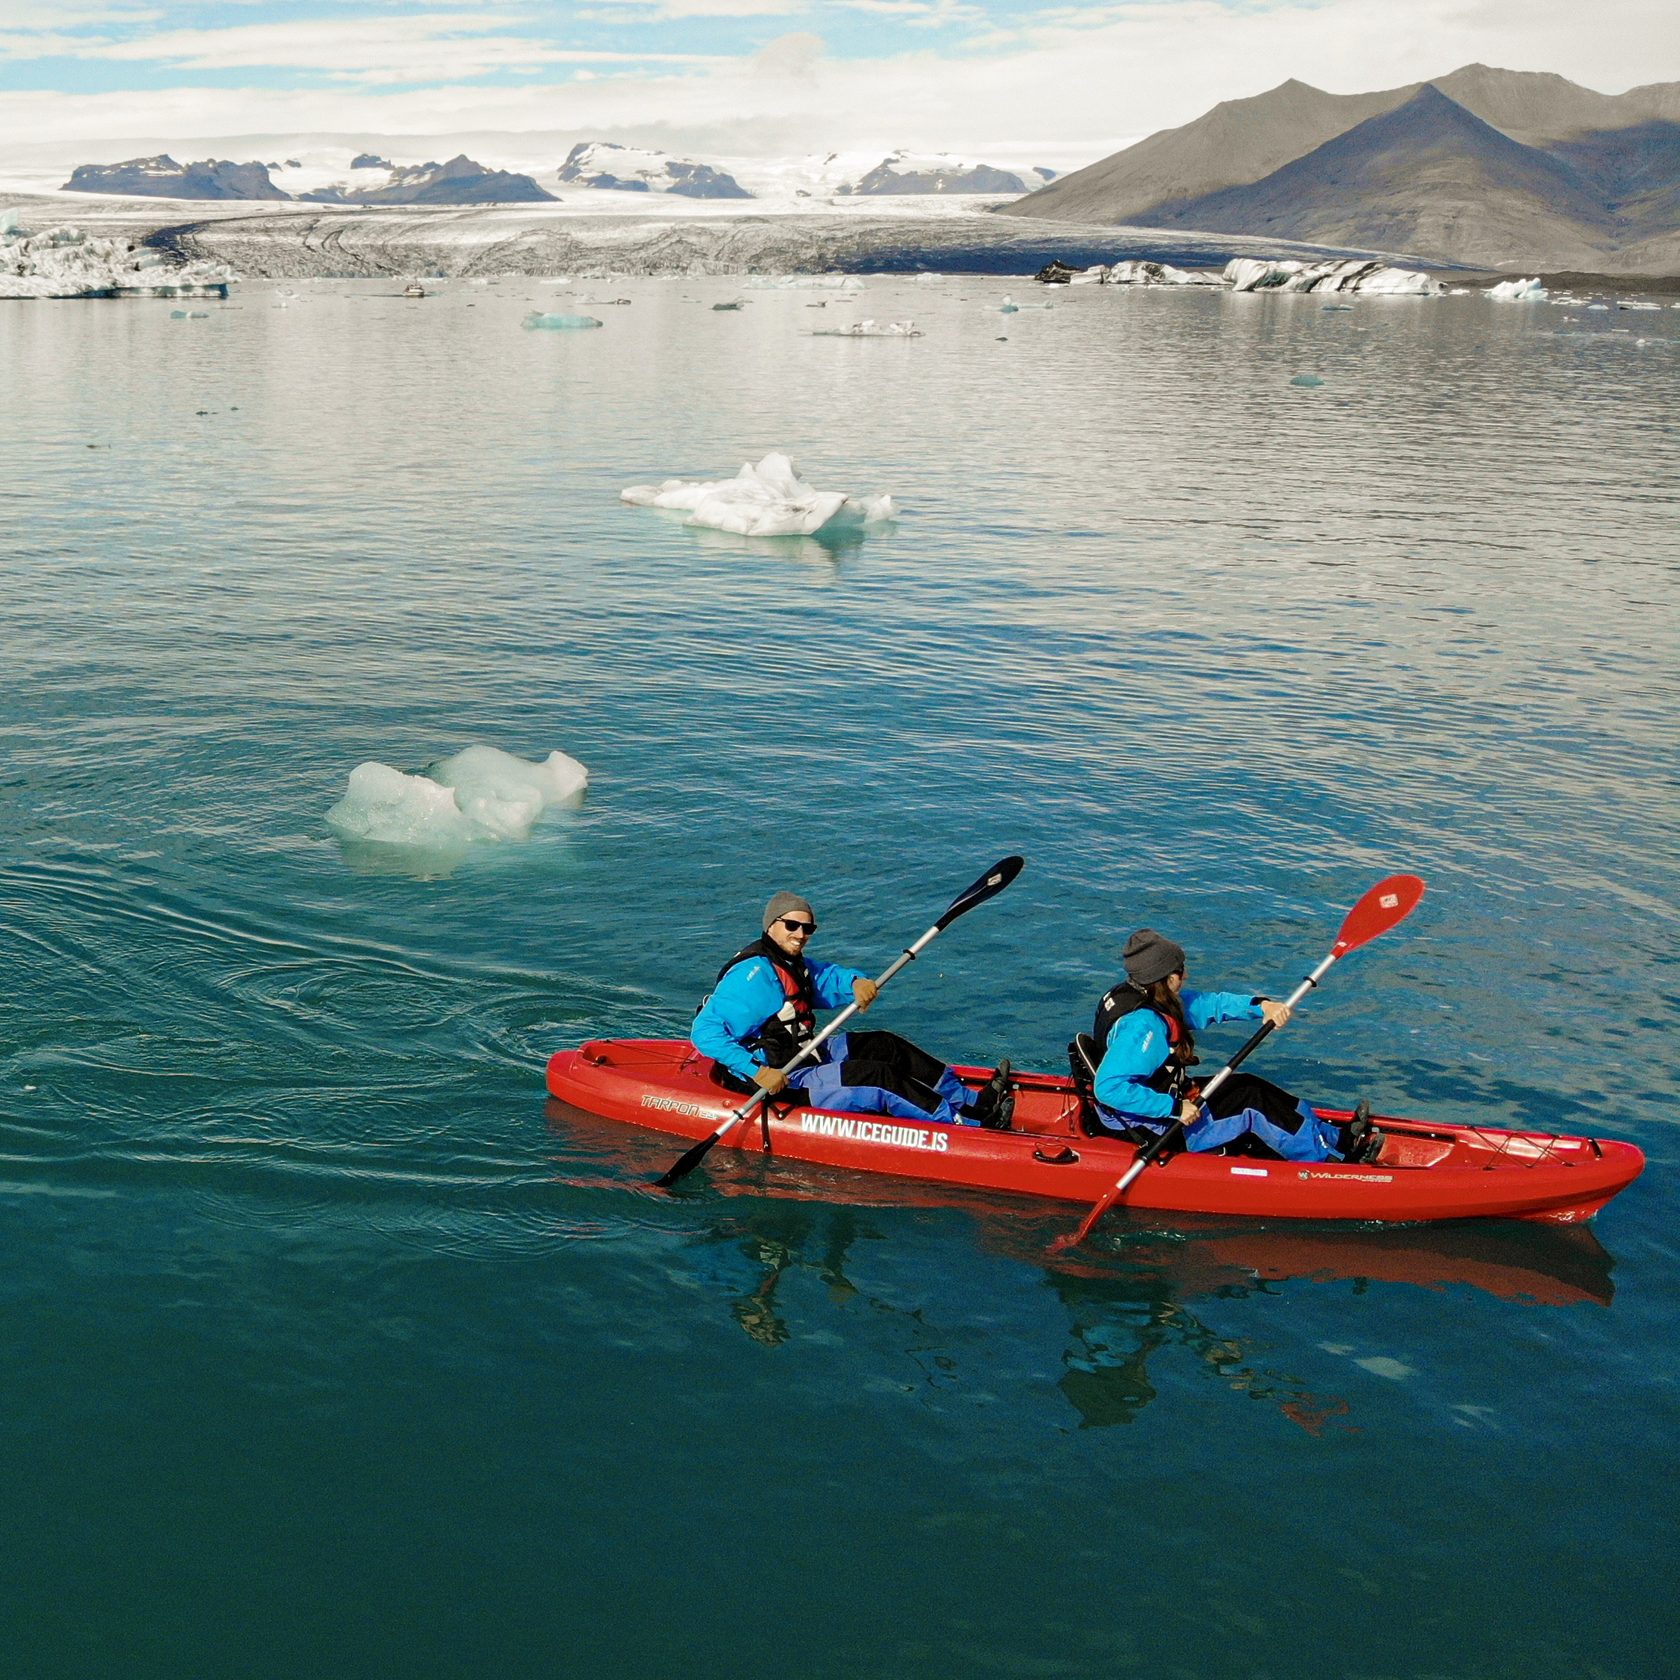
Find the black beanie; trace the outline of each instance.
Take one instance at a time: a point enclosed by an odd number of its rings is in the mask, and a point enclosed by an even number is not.
[[[1135,931],[1128,939],[1122,953],[1125,972],[1129,981],[1139,986],[1147,986],[1183,969],[1186,962],[1184,948],[1152,929],[1146,928]]]

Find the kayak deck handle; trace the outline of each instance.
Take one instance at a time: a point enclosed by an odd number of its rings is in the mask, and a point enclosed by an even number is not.
[[[1059,1165],[1077,1163],[1080,1158],[1078,1152],[1068,1146],[1063,1146],[1051,1154],[1040,1148],[1034,1149],[1033,1159],[1046,1164]]]

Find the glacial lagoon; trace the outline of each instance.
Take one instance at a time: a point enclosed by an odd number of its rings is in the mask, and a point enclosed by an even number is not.
[[[1676,489],[1680,317],[1461,298],[1352,300],[1073,288],[963,278],[872,280],[844,295],[678,279],[452,284],[415,301],[396,283],[250,285],[179,320],[166,302],[6,304],[0,811],[0,1204],[7,1227],[6,1668],[33,1678],[287,1675],[1362,1676],[1646,1679],[1669,1663],[1676,1380]],[[647,1188],[674,1150],[547,1107],[545,1056],[590,1034],[676,1033],[776,886],[818,902],[821,952],[881,968],[983,864],[1018,849],[1028,871],[893,985],[873,1016],[946,1055],[1057,1069],[1135,925],[1170,929],[1201,979],[1282,992],[1321,956],[1344,907],[1389,869],[1423,874],[1430,894],[1401,932],[1352,958],[1264,1052],[1264,1071],[1307,1092],[1407,1113],[1629,1137],[1651,1164],[1590,1231],[1113,1223],[1072,1263],[1044,1259],[1065,1215],[976,1197],[940,1203],[721,1151],[675,1196]],[[414,774],[473,745],[587,766],[588,790],[509,839],[441,852],[346,842],[325,821],[359,763]],[[820,490],[893,498],[896,520],[836,540],[734,537],[621,503],[626,486],[724,478],[779,450]],[[862,318],[915,321],[918,338],[816,337]],[[592,332],[522,332],[531,312],[598,316]]]

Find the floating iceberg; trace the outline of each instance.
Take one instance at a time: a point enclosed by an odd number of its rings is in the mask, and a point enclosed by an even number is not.
[[[686,523],[745,536],[805,536],[857,528],[893,519],[896,510],[889,494],[851,498],[839,492],[821,492],[802,480],[788,455],[773,451],[756,464],[744,464],[734,479],[714,481],[667,480],[658,485],[631,486],[620,493],[622,500],[633,505],[687,512]]]
[[[1365,295],[1439,296],[1443,290],[1440,283],[1420,271],[1393,269],[1379,259],[1346,259],[1309,263],[1300,261],[1235,258],[1227,264],[1222,276],[1235,292],[1271,291],[1290,292],[1355,292]]]
[[[1516,279],[1496,284],[1485,295],[1492,301],[1523,301],[1542,302],[1547,301],[1548,295],[1539,278]]]
[[[818,274],[789,274],[785,275],[754,275],[746,277],[741,283],[744,289],[820,289],[844,291],[861,289],[864,283],[857,276]]]
[[[863,318],[845,327],[812,331],[811,336],[843,337],[850,338],[911,338],[924,336],[914,325],[913,320],[878,322],[871,318]]]
[[[1292,387],[1309,388],[1321,387],[1324,383],[1322,377],[1312,373],[1298,373],[1292,377],[1289,383]]]
[[[127,239],[92,236],[73,226],[62,226],[31,235],[18,228],[14,213],[0,219],[0,298],[226,297],[233,273],[223,265],[202,260],[177,265],[161,250],[137,246]]]
[[[474,746],[430,766],[425,774],[407,774],[381,762],[367,761],[351,771],[344,797],[327,812],[327,822],[344,840],[442,850],[458,849],[476,841],[526,838],[538,817],[549,808],[579,801],[588,783],[588,772],[580,762],[557,750],[537,764],[488,746]]]
[[[1173,286],[1218,283],[1218,277],[1211,275],[1203,277],[1171,265],[1150,260],[1131,260],[1117,263],[1108,268],[1104,277],[1104,283],[1111,285]]]
[[[533,311],[524,317],[521,325],[528,330],[584,330],[603,327],[603,322],[594,316],[559,313],[549,313]]]

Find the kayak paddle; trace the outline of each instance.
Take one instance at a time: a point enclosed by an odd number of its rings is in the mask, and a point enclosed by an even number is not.
[[[882,973],[875,983],[879,991],[924,948],[959,916],[1000,892],[1014,880],[1024,866],[1025,858],[1013,855],[999,861],[954,899],[940,917]],[[760,1089],[707,1137],[687,1151],[663,1174],[653,1181],[657,1187],[669,1188],[694,1169],[716,1143],[757,1108],[770,1094]],[[845,1008],[792,1059],[779,1070],[785,1075],[812,1057],[818,1048],[860,1009],[856,1001]]]
[[[1418,876],[1402,874],[1388,877],[1370,888],[1346,915],[1333,948],[1284,1003],[1291,1011],[1337,960],[1394,927],[1416,907],[1426,887]],[[1135,1179],[1184,1131],[1183,1119],[1177,1119],[1143,1149],[1117,1183],[1097,1201],[1074,1233],[1057,1238],[1049,1252],[1058,1253],[1082,1243],[1105,1212],[1117,1202]],[[1201,1091],[1204,1101],[1275,1029],[1266,1021]]]

